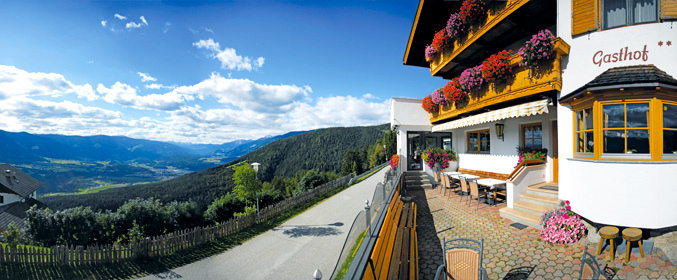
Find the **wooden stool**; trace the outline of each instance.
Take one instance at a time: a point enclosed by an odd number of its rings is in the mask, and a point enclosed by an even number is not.
[[[622,231],[622,236],[626,241],[626,255],[625,262],[628,263],[630,256],[631,247],[630,246],[630,242],[637,241],[638,241],[641,255],[641,257],[644,257],[641,238],[642,236],[642,232],[640,229],[634,228],[627,228]]]
[[[619,232],[618,228],[617,228],[613,226],[606,226],[602,228],[598,232],[601,238],[599,248],[596,255],[600,255],[601,253],[605,238],[606,240],[607,238],[610,242],[611,250],[611,259],[613,260],[615,257],[614,250],[615,252],[614,239],[618,237]]]

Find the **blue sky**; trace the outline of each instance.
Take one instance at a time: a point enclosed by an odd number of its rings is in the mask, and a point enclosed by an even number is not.
[[[394,97],[421,98],[445,82],[432,76],[427,69],[402,65],[402,58],[419,1],[210,1],[206,3],[162,1],[3,1],[0,13],[0,126],[2,130],[75,135],[121,135],[152,140],[203,143],[221,143],[238,139],[251,139],[293,131],[342,126],[380,125],[389,121],[389,98]]]

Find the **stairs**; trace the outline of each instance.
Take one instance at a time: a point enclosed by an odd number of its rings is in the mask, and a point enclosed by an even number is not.
[[[412,187],[420,187],[426,189],[432,189],[432,184],[429,177],[426,172],[420,171],[407,171],[405,176],[406,182],[405,180],[407,188]]]
[[[558,187],[557,183],[548,182],[529,186],[526,193],[522,194],[518,200],[513,204],[513,208],[506,207],[499,210],[500,216],[526,225],[533,228],[541,229],[540,222],[540,218],[544,212],[559,207],[558,191]]]

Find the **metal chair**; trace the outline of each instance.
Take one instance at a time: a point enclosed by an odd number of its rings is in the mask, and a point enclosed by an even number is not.
[[[593,255],[588,252],[586,244],[581,261],[581,269],[579,279],[591,279],[596,280],[600,279],[611,280],[616,275],[615,271],[607,266],[603,269],[602,269]]]
[[[442,242],[443,254],[443,262],[436,271],[435,280],[447,279],[447,277],[457,280],[487,280],[487,271],[482,267],[483,251],[483,238],[479,241],[465,238],[454,239],[447,241],[444,237]]]

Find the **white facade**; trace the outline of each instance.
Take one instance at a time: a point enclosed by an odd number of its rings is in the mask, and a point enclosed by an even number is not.
[[[23,198],[20,196],[15,194],[9,193],[0,193],[0,197],[1,195],[3,198],[3,203],[0,203],[0,207],[1,206],[9,204],[16,202],[22,201]]]
[[[432,125],[430,122],[430,115],[422,109],[421,105],[422,99],[392,98],[391,103],[391,129],[397,131],[397,152],[400,156],[400,162],[403,171],[407,171],[408,167],[406,163],[408,162],[407,143],[407,132],[412,131],[431,131]]]
[[[570,107],[559,105],[557,111],[557,118],[559,122],[559,168],[560,172],[559,189],[559,199],[570,200],[573,210],[595,223],[643,228],[661,228],[677,225],[677,206],[672,199],[677,196],[677,162],[599,161],[574,159],[573,113]],[[570,54],[562,64],[563,78],[562,96],[569,94],[592,80],[598,75],[610,68],[625,66],[653,64],[673,77],[677,77],[677,22],[650,23],[593,32],[575,37],[571,37],[571,1],[558,1],[558,14],[557,35],[571,46]],[[620,55],[627,59],[619,60]]]

